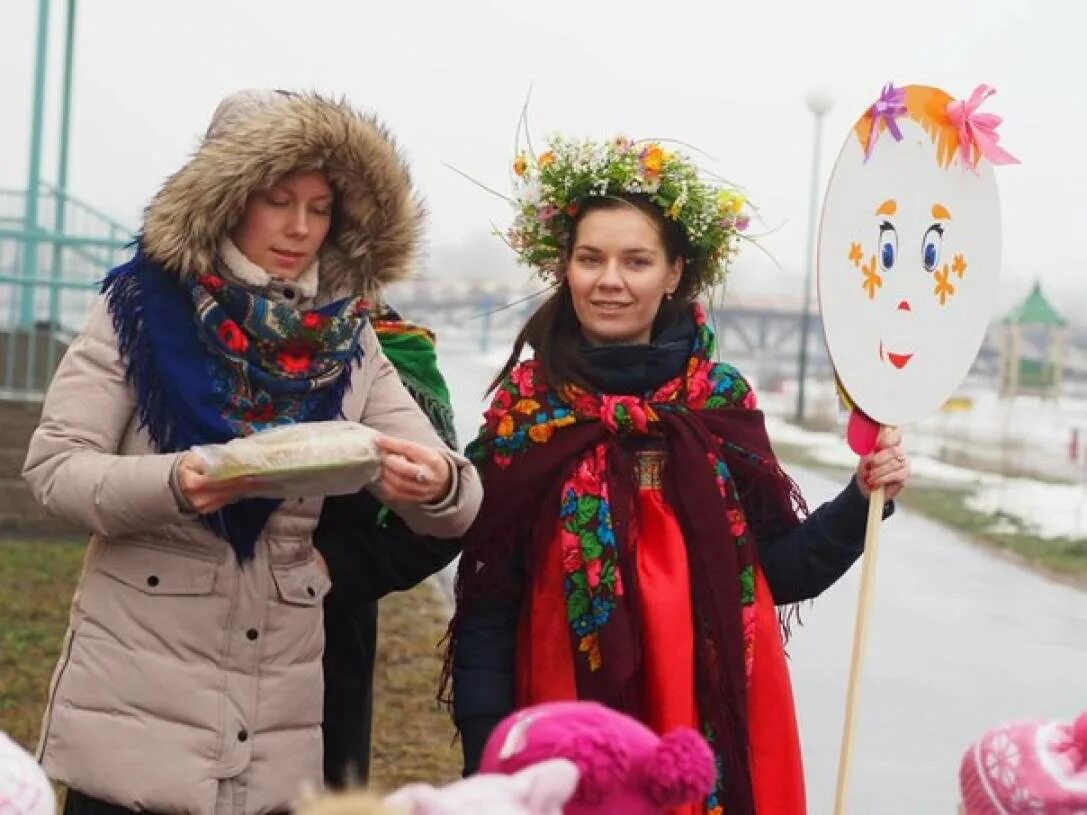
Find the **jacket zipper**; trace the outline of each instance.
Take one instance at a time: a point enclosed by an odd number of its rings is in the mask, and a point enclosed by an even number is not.
[[[65,645],[61,660],[56,670],[50,691],[47,706],[47,718],[40,737],[35,759],[40,763],[43,761],[46,747],[50,733],[55,713],[56,696],[64,674],[69,663],[76,633],[75,625],[71,625],[67,633]]]

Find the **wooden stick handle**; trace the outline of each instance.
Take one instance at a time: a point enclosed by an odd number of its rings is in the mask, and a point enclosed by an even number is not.
[[[855,733],[860,684],[875,577],[885,492],[883,487],[879,487],[870,494],[857,614],[855,624],[853,648],[837,780],[834,815],[844,815]]]

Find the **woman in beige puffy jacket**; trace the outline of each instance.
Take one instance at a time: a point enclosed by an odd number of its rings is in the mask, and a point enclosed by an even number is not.
[[[383,354],[367,319],[369,300],[408,271],[423,216],[405,166],[384,128],[345,105],[312,95],[244,91],[222,102],[195,157],[166,183],[148,208],[133,260],[110,273],[86,326],[66,354],[50,388],[23,472],[44,507],[93,533],[43,723],[39,755],[49,776],[68,786],[67,813],[262,813],[287,811],[305,786],[321,784],[322,602],[330,581],[311,544],[322,498],[275,500],[253,497],[251,481],[210,483],[191,445],[224,442],[275,425],[342,417],[379,430],[385,466],[370,490],[419,534],[456,538],[472,523],[482,492],[474,469],[443,445]]]

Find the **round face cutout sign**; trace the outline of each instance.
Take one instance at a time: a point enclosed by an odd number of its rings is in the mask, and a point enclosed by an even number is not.
[[[874,115],[875,105],[855,125],[837,161],[827,190],[819,235],[818,260],[819,299],[830,356],[843,387],[855,405],[875,421],[888,425],[908,424],[937,411],[961,383],[977,355],[995,306],[1000,258],[1000,208],[992,164],[973,153],[973,160],[963,162],[958,130],[947,113],[952,97],[940,90],[919,85],[897,90],[898,116]]]

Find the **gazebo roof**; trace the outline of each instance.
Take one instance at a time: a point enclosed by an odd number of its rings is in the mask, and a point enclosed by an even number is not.
[[[1023,325],[1037,325],[1053,327],[1064,327],[1068,324],[1054,309],[1042,292],[1040,282],[1035,282],[1034,286],[1026,299],[1003,319],[1004,324]]]

